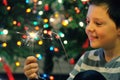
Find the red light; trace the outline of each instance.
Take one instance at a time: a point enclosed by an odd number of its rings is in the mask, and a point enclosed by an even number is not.
[[[24,30],[27,30],[30,29],[26,26],[25,25]]]
[[[22,35],[22,38],[25,39],[28,37],[26,35]]]
[[[44,9],[46,11],[50,10],[49,9],[49,5],[47,4],[45,4]]]
[[[55,53],[56,52],[59,52],[59,49],[58,48],[54,48]]]
[[[54,80],[54,76],[50,76],[50,80]]]

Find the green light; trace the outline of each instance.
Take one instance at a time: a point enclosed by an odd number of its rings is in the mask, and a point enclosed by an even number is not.
[[[48,28],[50,26],[48,24],[44,24],[44,28]]]
[[[39,38],[37,37],[33,38],[36,40],[39,40]]]
[[[36,21],[33,22],[34,25],[38,25],[38,22]]]
[[[3,35],[4,34],[3,31],[0,31],[0,35]]]

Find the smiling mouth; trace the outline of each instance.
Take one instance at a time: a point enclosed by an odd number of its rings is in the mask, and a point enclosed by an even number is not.
[[[97,37],[92,37],[94,36],[90,37],[89,38],[90,41],[93,41],[99,38]]]

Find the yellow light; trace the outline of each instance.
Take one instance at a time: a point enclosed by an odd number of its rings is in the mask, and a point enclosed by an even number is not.
[[[21,44],[21,41],[18,41],[17,44],[19,46],[21,46],[22,42]]]
[[[44,34],[48,34],[46,33],[49,31],[45,30],[43,32]]]
[[[31,11],[31,9],[29,8],[25,10],[27,11],[25,12],[30,13]]]
[[[59,17],[59,13],[57,11],[54,16],[56,17],[54,18],[58,18]]]
[[[7,10],[11,10],[11,7],[9,6],[8,5]]]
[[[17,21],[13,21],[13,24],[16,25],[17,23]]]
[[[18,61],[14,64],[18,67],[20,66],[20,62]]]
[[[68,20],[63,20],[62,23],[62,25],[66,27],[68,24]]]
[[[42,45],[43,43],[43,41],[41,40],[37,42],[39,43],[37,44]]]
[[[2,43],[2,47],[6,47],[7,45],[7,43]]]
[[[37,59],[40,55],[41,54],[36,54]]]
[[[48,19],[44,19],[44,23],[47,23],[48,21]]]

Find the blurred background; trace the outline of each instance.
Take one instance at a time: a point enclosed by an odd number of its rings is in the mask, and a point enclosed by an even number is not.
[[[30,56],[34,56],[38,59],[39,67],[40,65],[40,69],[39,71],[41,76],[47,79],[52,80],[66,80],[70,71],[72,70],[75,64],[79,58],[86,50],[90,50],[89,43],[88,39],[85,33],[86,19],[86,14],[88,7],[89,0],[0,0],[0,80],[27,80],[27,79],[23,73],[23,68],[26,57]]]

